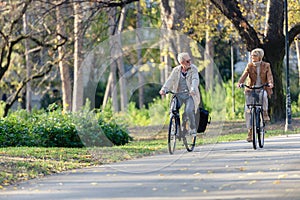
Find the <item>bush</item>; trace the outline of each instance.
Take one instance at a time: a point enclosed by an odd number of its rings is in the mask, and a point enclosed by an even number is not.
[[[45,112],[39,115],[34,116],[30,119],[36,118],[35,122],[31,132],[34,137],[36,142],[36,146],[51,147],[84,147],[77,133],[75,126],[72,122],[72,115],[68,114],[62,114],[61,110],[56,110],[51,112]]]
[[[63,114],[60,109],[51,112],[47,112],[43,110],[34,111],[33,113],[28,113],[24,110],[20,110],[10,113],[7,117],[0,119],[0,147],[15,146],[65,147],[83,147],[84,145],[93,146],[103,146],[122,145],[127,143],[132,140],[128,133],[128,132],[124,125],[120,125],[111,120],[107,121],[103,120],[103,113],[94,113],[90,111],[88,112],[82,111],[83,114],[75,113],[76,114],[68,113]]]
[[[106,136],[113,144],[118,145],[123,145],[133,140],[134,139],[130,136],[129,136],[127,128],[123,125],[123,126],[113,122],[105,123],[103,121],[99,120],[99,124],[101,128],[104,132]]]

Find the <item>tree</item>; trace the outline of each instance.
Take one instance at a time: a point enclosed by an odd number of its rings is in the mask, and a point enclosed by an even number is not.
[[[272,117],[275,121],[281,120],[285,118],[285,105],[283,87],[283,78],[282,74],[284,74],[283,61],[285,54],[285,46],[284,23],[284,5],[282,0],[269,0],[267,4],[266,23],[265,30],[262,36],[258,30],[257,30],[249,23],[248,19],[244,17],[239,4],[237,0],[210,0],[232,23],[238,32],[243,41],[246,45],[248,50],[250,51],[255,48],[259,47],[265,49],[265,60],[271,63],[275,88],[273,89],[274,93],[270,102],[270,110]],[[298,22],[289,29],[289,44],[291,44],[295,38],[300,32],[300,23]]]
[[[70,62],[67,61],[70,57],[70,56],[67,52],[68,43],[65,43],[67,44],[58,48],[58,56],[60,61],[59,64],[61,82],[62,96],[62,101],[63,111],[72,111],[72,87],[71,82],[72,84],[71,75],[71,69]],[[56,2],[57,7],[56,8],[56,21],[57,19],[56,27],[58,34],[58,41],[64,40],[62,36],[66,37],[67,35],[67,28],[66,24],[68,24],[68,20],[66,19],[70,14],[72,10],[68,4],[64,5],[66,7],[58,6],[62,4],[62,0],[58,1],[60,2]]]
[[[0,22],[1,26],[0,35],[0,76],[2,91],[5,91],[8,97],[5,103],[4,115],[6,115],[13,104],[22,94],[27,82],[33,84],[33,80],[40,79],[50,72],[52,69],[58,62],[57,58],[53,56],[57,50],[57,48],[65,43],[65,39],[58,43],[53,39],[58,35],[50,29],[43,31],[41,27],[47,27],[45,13],[47,13],[47,10],[38,10],[34,8],[41,6],[39,1],[24,0],[24,1],[3,2],[0,6],[1,12]],[[33,55],[29,67],[31,71],[26,77],[24,67],[24,55],[28,55],[30,53]],[[31,20],[27,20],[26,26],[30,26],[30,32],[23,31],[23,17],[26,13],[28,17],[29,15]],[[48,62],[42,62],[42,57],[38,55],[43,55],[43,57],[47,57]],[[26,54],[24,50],[24,41],[27,40]],[[42,12],[44,18],[41,20]],[[13,71],[8,69],[14,69]],[[39,82],[44,82],[40,80]]]
[[[83,7],[82,3],[78,2],[74,2],[73,9],[74,7],[74,80],[73,93],[72,110],[75,111],[79,111],[79,110],[83,105],[84,101],[83,96],[83,70],[81,65],[83,58],[83,33],[84,33],[81,28],[82,26],[84,16]]]

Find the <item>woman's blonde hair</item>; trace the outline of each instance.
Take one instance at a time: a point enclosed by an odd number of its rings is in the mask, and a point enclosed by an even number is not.
[[[255,48],[257,49],[253,49],[251,52],[251,55],[256,55],[260,57],[262,59],[264,55],[264,50],[260,48]]]

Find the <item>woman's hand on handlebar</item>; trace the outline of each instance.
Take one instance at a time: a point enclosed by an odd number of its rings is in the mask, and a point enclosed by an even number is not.
[[[274,86],[272,83],[268,83],[268,87],[271,88],[275,87]]]
[[[237,88],[241,88],[245,86],[244,85],[243,83],[238,83],[237,86]]]

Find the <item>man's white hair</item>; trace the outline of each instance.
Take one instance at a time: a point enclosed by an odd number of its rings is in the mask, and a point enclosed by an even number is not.
[[[177,57],[179,63],[180,63],[185,59],[183,58],[187,56],[190,57],[188,53],[186,52],[181,52],[183,53],[179,53]]]

